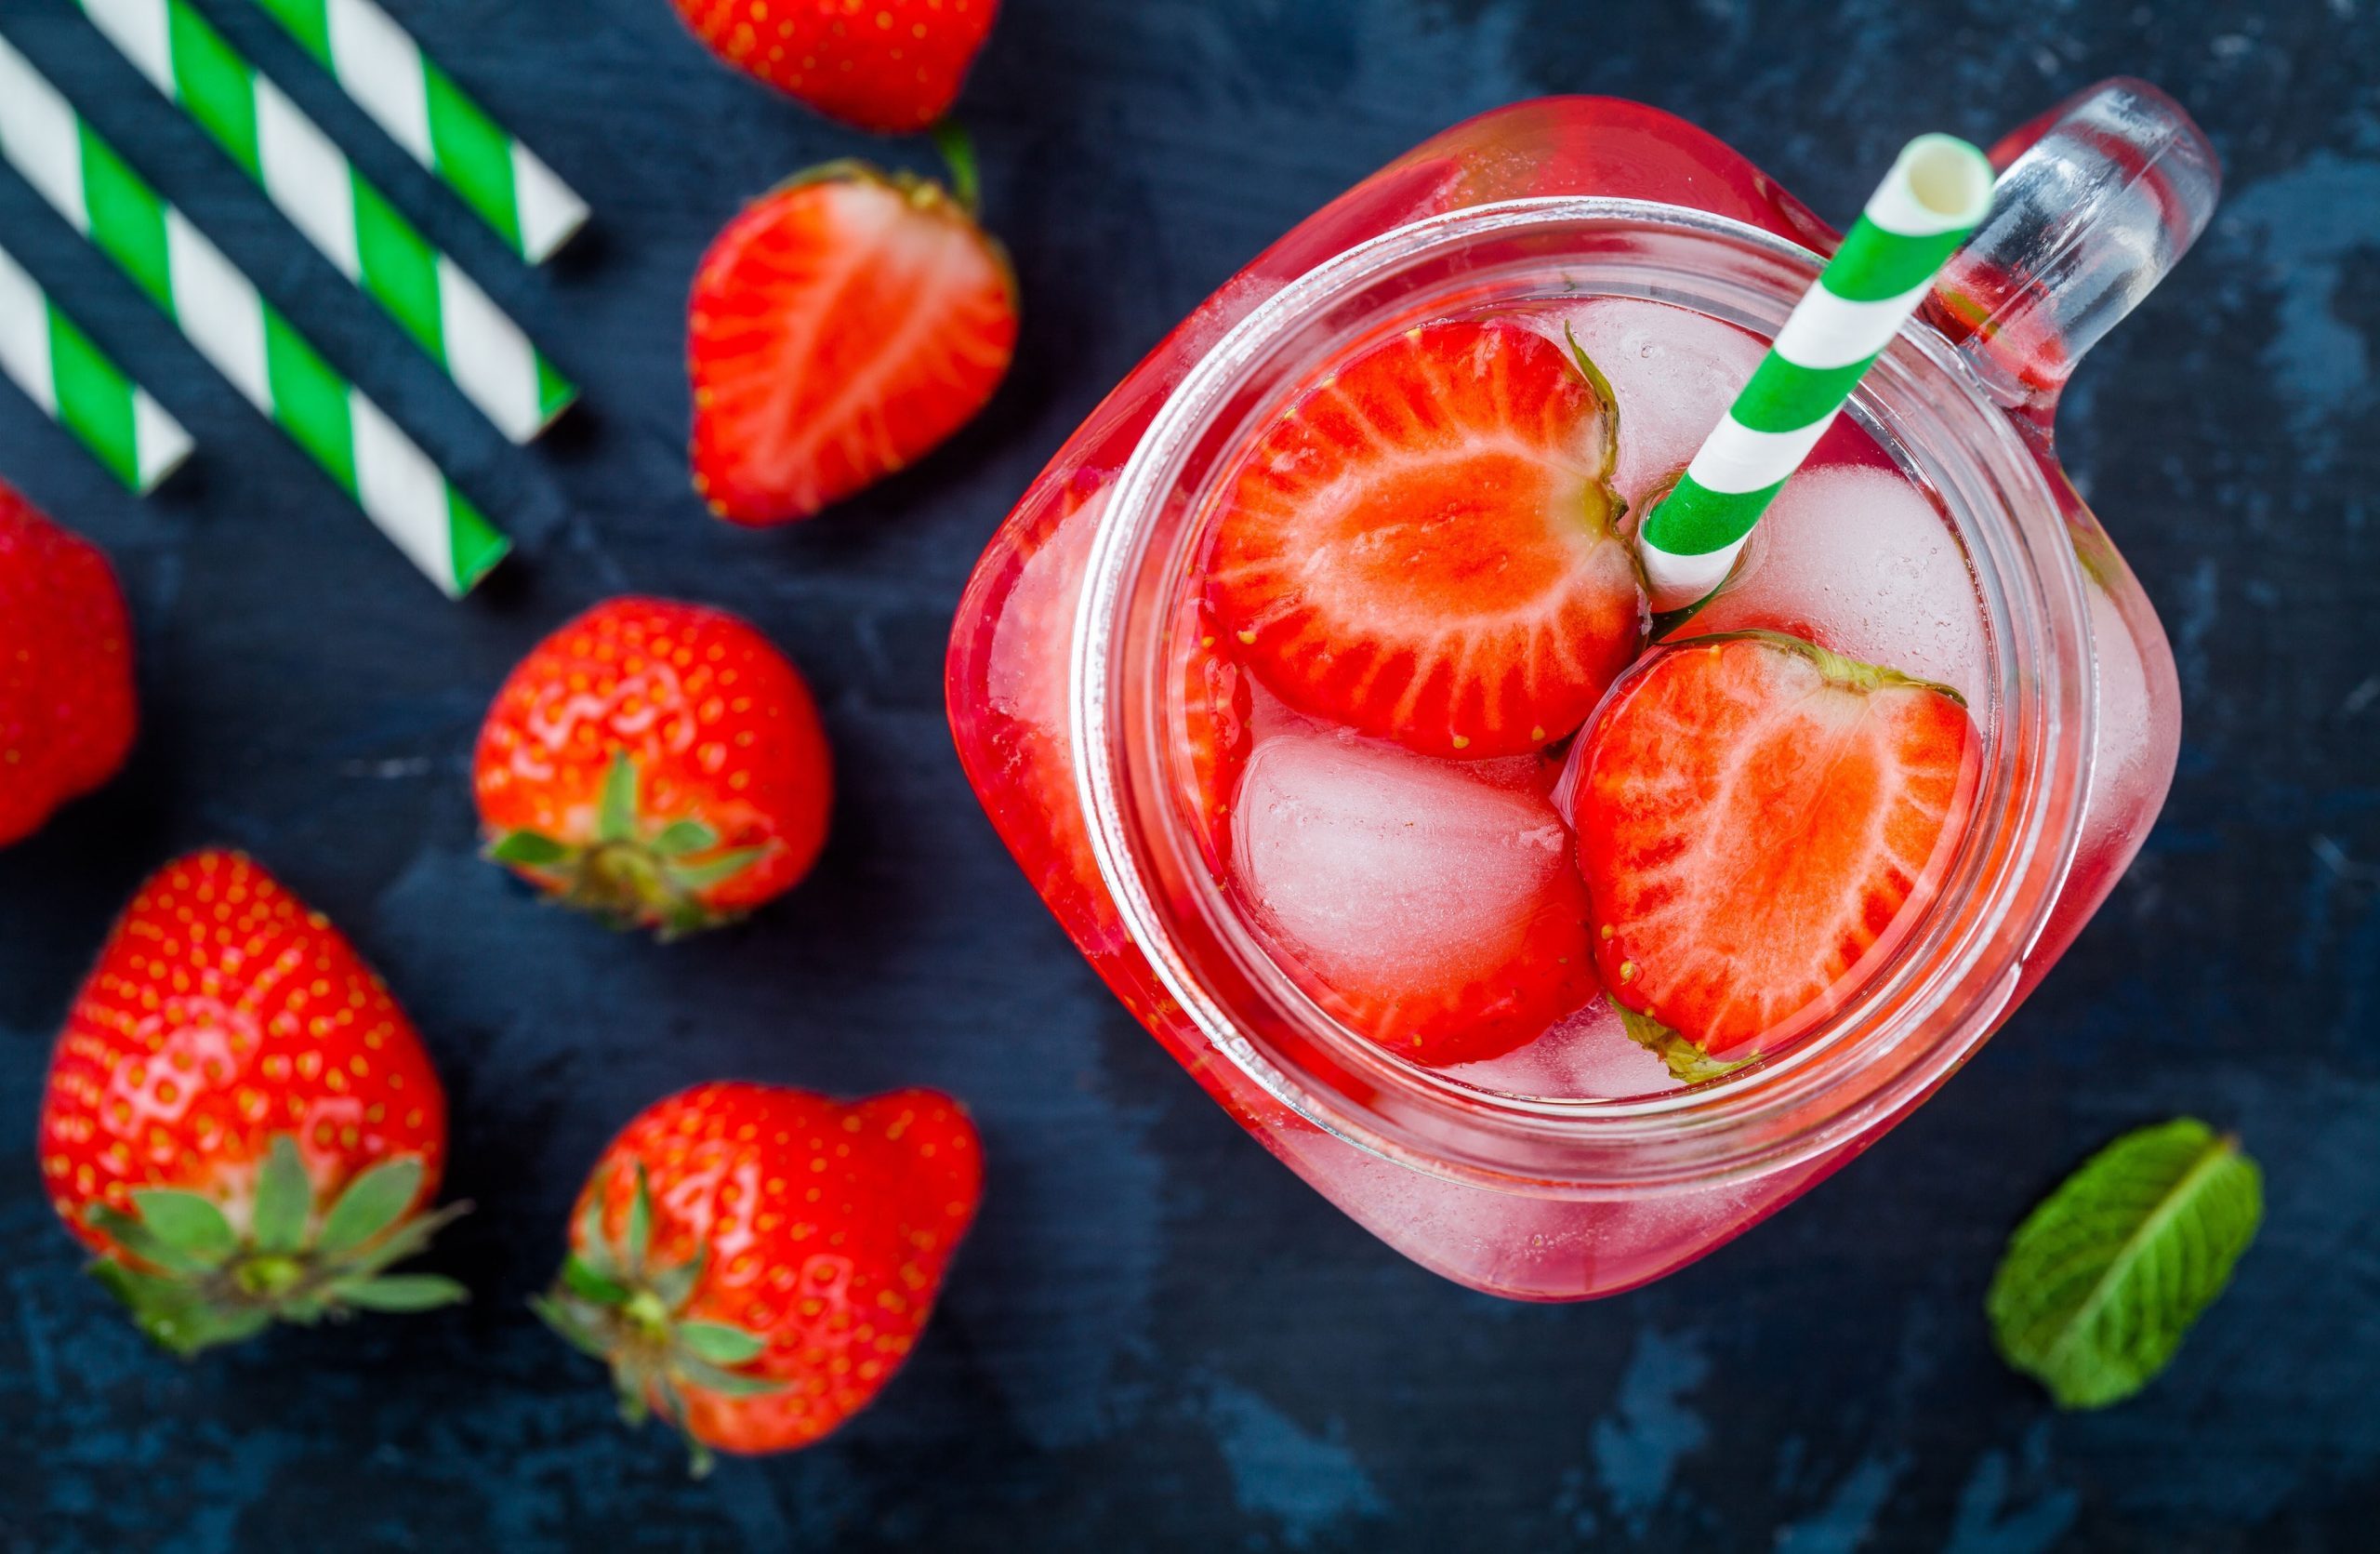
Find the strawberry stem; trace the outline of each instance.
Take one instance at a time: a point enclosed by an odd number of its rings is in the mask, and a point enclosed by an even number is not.
[[[425,1169],[420,1160],[385,1161],[356,1175],[328,1204],[321,1204],[294,1137],[275,1135],[258,1175],[245,1237],[234,1232],[213,1198],[183,1189],[150,1189],[132,1192],[130,1212],[102,1203],[90,1206],[86,1220],[113,1244],[91,1267],[91,1274],[121,1300],[143,1334],[180,1356],[252,1336],[275,1320],[306,1323],[359,1310],[413,1311],[466,1299],[463,1287],[439,1275],[383,1273],[388,1267],[420,1252],[436,1230],[467,1210],[461,1203],[420,1215],[411,1213]]]
[[[594,913],[623,928],[653,927],[666,939],[720,925],[736,915],[706,906],[702,895],[751,868],[768,855],[768,844],[727,848],[714,828],[692,817],[651,824],[641,811],[643,788],[636,763],[625,750],[615,750],[599,793],[594,841],[579,846],[531,830],[513,830],[494,838],[486,856],[521,871],[562,903]]]
[[[686,1441],[693,1477],[707,1474],[714,1459],[707,1444],[694,1434],[683,1388],[690,1385],[725,1398],[749,1398],[783,1389],[784,1381],[726,1368],[760,1360],[768,1348],[765,1338],[737,1327],[688,1316],[688,1308],[707,1262],[707,1250],[698,1246],[690,1260],[673,1266],[653,1267],[650,1256],[654,1214],[648,1173],[639,1162],[623,1232],[615,1241],[605,1233],[603,1209],[615,1179],[608,1175],[597,1184],[578,1222],[579,1244],[568,1254],[554,1286],[529,1303],[536,1315],[575,1348],[610,1365],[623,1421],[635,1428],[655,1412]]]
[[[955,119],[945,117],[933,125],[931,134],[950,171],[952,197],[972,219],[979,213],[980,183],[977,164],[970,136]]]

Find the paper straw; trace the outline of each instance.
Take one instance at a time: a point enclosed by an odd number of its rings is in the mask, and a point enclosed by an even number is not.
[[[360,504],[365,514],[450,597],[464,594],[506,553],[509,544],[371,400],[338,375],[218,249],[132,170],[23,57],[0,39],[0,152],[65,219],[118,264],[178,325],[185,338],[255,405],[283,427]]]
[[[529,263],[541,263],[581,228],[588,217],[588,206],[546,165],[503,129],[422,51],[417,43],[371,0],[255,0],[328,70],[352,100],[418,162],[446,184]]]
[[[183,0],[78,0],[94,23],[165,95],[178,102],[251,177],[321,253],[388,312],[501,432],[517,445],[534,441],[575,397],[575,389],[536,350],[522,329],[448,257],[435,248],[349,160],[323,131]]]
[[[1831,261],[1788,318],[1773,345],[1672,492],[1648,512],[1639,540],[1655,611],[1666,612],[1699,603],[1723,584],[1760,515],[1825,432],[1865,372],[1925,296],[1935,275],[1988,208],[1992,184],[1990,165],[1976,147],[1948,135],[1925,135],[1907,145]]]
[[[106,356],[58,308],[5,249],[0,249],[0,368],[46,413],[73,434],[129,488],[144,496],[178,467],[192,449],[192,441],[181,425]]]

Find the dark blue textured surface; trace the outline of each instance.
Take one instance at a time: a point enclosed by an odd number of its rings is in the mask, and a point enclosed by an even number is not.
[[[2005,7],[1930,0],[1589,7],[1568,0],[1012,0],[963,102],[1027,299],[1019,366],[991,412],[924,467],[797,531],[753,537],[710,523],[684,485],[680,298],[697,254],[740,201],[810,161],[857,151],[923,164],[923,145],[865,143],[712,65],[656,0],[388,0],[593,202],[595,228],[549,276],[522,272],[239,0],[203,7],[336,131],[588,387],[588,406],[531,455],[509,451],[60,0],[0,0],[0,24],[522,538],[526,556],[474,603],[448,607],[13,177],[0,176],[0,234],[201,437],[201,461],[159,501],[133,501],[14,392],[0,390],[0,473],[114,553],[140,621],[147,730],[130,772],[0,862],[0,1537],[8,1550],[1493,1548],[2294,1549],[2369,1547],[2380,1488],[2380,23],[2368,0]],[[2162,612],[2178,651],[2188,718],[2175,797],[2131,877],[2023,1015],[1911,1122],[1773,1225],[1659,1286],[1599,1306],[1527,1308],[1464,1293],[1401,1262],[1296,1183],[1202,1097],[1082,969],[981,819],[943,732],[939,671],[946,620],[969,566],[1016,493],[1102,392],[1211,286],[1321,201],[1420,138],[1480,108],[1551,89],[1633,94],[1701,121],[1840,220],[1904,137],[1933,126],[1983,138],[2114,72],[2152,77],[2200,113],[2228,163],[2228,203],[2198,253],[2082,372],[2062,423],[2070,464]],[[168,852],[218,840],[249,847],[351,931],[424,1028],[455,1103],[454,1191],[482,1204],[438,1256],[481,1293],[469,1310],[286,1335],[187,1367],[147,1351],[82,1276],[41,1195],[28,1149],[48,1042],[112,912]],[[643,1101],[721,1073],[853,1091],[928,1082],[965,1096],[990,1140],[989,1205],[916,1360],[874,1409],[821,1449],[690,1483],[666,1440],[619,1431],[593,1369],[546,1337],[521,1303],[551,1272],[563,1207],[597,1148]],[[476,857],[466,761],[478,717],[508,665],[566,613],[628,588],[707,599],[745,612],[794,653],[821,693],[846,796],[819,875],[745,930],[662,950],[539,910]],[[2270,1220],[2230,1292],[2149,1393],[2105,1415],[2064,1418],[1992,1357],[1977,1308],[2002,1238],[2029,1203],[2109,1134],[2184,1109],[2241,1128],[2269,1171]]]

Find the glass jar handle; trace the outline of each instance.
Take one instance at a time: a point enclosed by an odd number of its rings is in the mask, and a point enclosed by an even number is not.
[[[2203,133],[2178,103],[2147,82],[2120,76],[2089,88],[2005,138],[1991,153],[2002,172],[1985,221],[1938,279],[1927,312],[1995,392],[2010,405],[2049,409],[2078,360],[2156,286],[2204,230],[2216,201],[2221,177],[2217,156]]]

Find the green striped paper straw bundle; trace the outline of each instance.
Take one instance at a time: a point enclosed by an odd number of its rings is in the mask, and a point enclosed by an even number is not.
[[[1822,435],[1869,367],[1924,298],[1937,272],[1981,219],[1990,203],[1993,176],[1989,162],[1973,145],[1948,135],[1925,135],[1908,144],[1831,261],[1794,309],[1769,351],[1674,487],[1646,515],[1638,543],[1657,613],[1699,604],[1724,583],[1760,516]]]
[[[541,263],[582,227],[589,214],[584,202],[540,160],[503,129],[432,61],[406,32],[370,0],[256,0],[329,72],[356,104],[420,164],[443,181],[529,263]]]
[[[193,444],[180,424],[113,364],[59,309],[5,250],[0,248],[0,368],[45,411],[80,439],[127,487],[145,496],[184,461]]]
[[[376,525],[450,597],[468,591],[506,553],[509,544],[384,413],[333,369],[220,251],[131,169],[22,56],[0,39],[0,152],[65,219],[118,264],[176,323],[187,339],[255,405],[283,427],[353,498]]]
[[[176,100],[231,154],[320,252],[391,315],[501,432],[517,445],[532,441],[573,401],[576,392],[534,347],[523,332],[452,259],[433,246],[289,99],[257,71],[184,0],[79,0],[91,20],[166,96]]]

